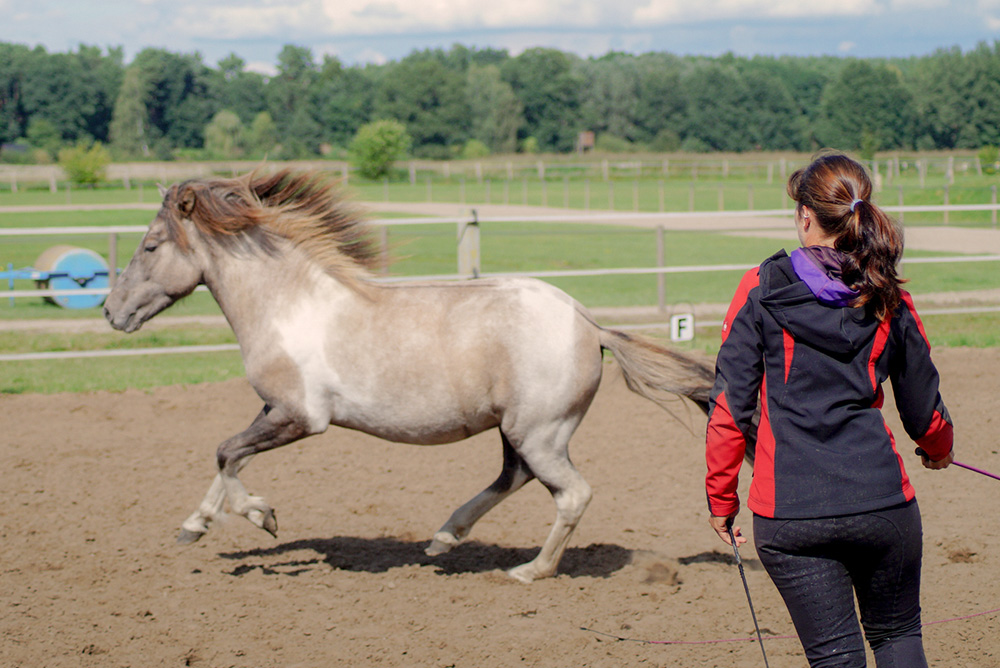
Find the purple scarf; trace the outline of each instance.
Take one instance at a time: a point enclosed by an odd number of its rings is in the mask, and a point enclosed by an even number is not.
[[[843,254],[835,249],[823,246],[810,246],[794,250],[790,256],[793,268],[797,276],[805,283],[820,302],[839,307],[849,306],[851,302],[859,296],[859,292],[851,289],[842,281],[842,270]]]

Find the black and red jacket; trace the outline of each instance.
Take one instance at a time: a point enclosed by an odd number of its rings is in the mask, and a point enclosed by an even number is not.
[[[748,445],[755,446],[754,470],[747,505],[755,514],[776,518],[815,518],[857,513],[888,507],[915,497],[893,437],[880,412],[884,398],[881,384],[889,378],[906,433],[936,461],[948,455],[952,447],[952,423],[938,391],[939,378],[930,356],[930,346],[909,294],[903,291],[903,302],[891,318],[879,323],[864,307],[835,306],[820,301],[794,271],[790,259],[783,250],[744,275],[724,321],[715,383],[710,400],[706,455],[708,472],[705,480],[711,514],[725,517],[739,509],[738,476]],[[759,399],[759,425],[753,428]]]

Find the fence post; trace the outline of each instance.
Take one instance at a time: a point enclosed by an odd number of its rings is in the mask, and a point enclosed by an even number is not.
[[[691,183],[689,187],[689,211],[694,211],[695,207],[695,188],[694,183]]]
[[[485,199],[487,204],[491,204],[491,179],[487,178],[485,181]]]
[[[388,226],[382,225],[380,229],[380,272],[384,275],[388,274],[390,261],[389,256],[388,233]]]
[[[663,268],[665,264],[665,241],[664,237],[665,229],[662,224],[657,226],[657,268]],[[657,287],[658,309],[660,313],[665,313],[666,309],[665,298],[665,274],[661,272],[657,274]]]
[[[109,233],[109,270],[108,277],[109,287],[114,288],[117,277],[117,257],[118,233]]]
[[[426,181],[427,185],[427,202],[433,202],[432,187],[432,180],[431,176],[428,176]]]
[[[458,274],[467,277],[478,278],[480,271],[480,231],[477,212],[474,208],[472,214],[473,220],[466,223],[458,223]]]
[[[411,161],[409,164],[409,177],[411,185],[416,185],[416,171],[415,164]]]
[[[658,193],[659,211],[664,213],[665,209],[665,183],[662,179],[658,183]]]
[[[944,197],[944,206],[948,207],[950,203],[949,190],[949,186],[945,185],[943,189]],[[949,212],[947,208],[944,211],[944,225],[949,225]]]
[[[997,186],[993,185],[991,188],[991,203],[994,207],[991,211],[991,218],[992,228],[995,230],[997,227],[997,209],[995,208],[997,203]]]
[[[897,186],[898,198],[898,203],[900,207],[904,207],[904,199],[903,188],[902,184]],[[904,212],[901,210],[899,213],[899,222],[901,226],[904,222]]]

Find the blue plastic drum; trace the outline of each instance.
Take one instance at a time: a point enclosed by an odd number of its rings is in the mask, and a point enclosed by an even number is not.
[[[35,264],[35,269],[45,277],[36,282],[39,288],[55,290],[74,290],[107,288],[109,284],[109,267],[104,258],[93,250],[65,245],[58,245],[45,250],[39,257]],[[105,294],[80,294],[46,297],[47,300],[65,308],[80,309],[100,306],[105,298]]]

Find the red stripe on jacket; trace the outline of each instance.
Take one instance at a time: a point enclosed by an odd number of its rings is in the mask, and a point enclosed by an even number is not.
[[[931,346],[921,319],[916,310],[912,297],[908,292],[901,290],[901,297],[915,321],[922,336],[929,350]]]
[[[706,449],[707,468],[706,485],[711,515],[727,516],[739,510],[740,506],[737,490],[739,473],[744,458],[746,443],[743,433],[735,423],[729,408],[725,393],[721,393],[716,399],[712,417],[707,426],[707,439],[709,443],[722,445],[722,447],[710,447]]]
[[[727,311],[721,330],[721,340],[724,343],[728,337],[731,324],[742,307],[746,304],[748,295],[750,291],[759,285],[759,266],[745,272]]]

